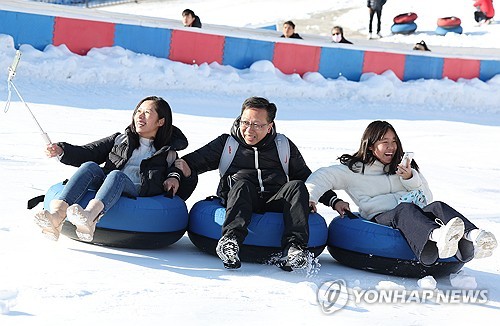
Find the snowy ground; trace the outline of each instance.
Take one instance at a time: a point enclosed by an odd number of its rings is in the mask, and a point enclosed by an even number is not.
[[[41,125],[53,140],[83,144],[122,130],[130,123],[132,109],[139,100],[148,95],[164,96],[174,109],[174,123],[189,137],[188,153],[228,130],[244,99],[253,95],[265,96],[278,105],[277,128],[296,143],[312,169],[334,163],[339,154],[355,152],[364,127],[373,119],[388,119],[397,129],[406,150],[412,150],[437,199],[449,203],[478,225],[492,231],[500,238],[500,177],[498,145],[500,141],[500,75],[485,83],[478,80],[400,82],[391,72],[381,76],[365,75],[359,83],[342,80],[326,80],[317,74],[284,76],[268,62],[259,62],[246,71],[216,65],[189,66],[113,48],[93,50],[85,58],[72,54],[64,47],[48,47],[43,53],[23,44],[23,56],[14,82]],[[321,269],[317,275],[310,277],[302,273],[286,273],[276,267],[246,263],[237,271],[224,270],[219,259],[200,252],[185,235],[178,243],[163,250],[126,250],[88,245],[63,237],[56,243],[45,241],[32,221],[33,212],[25,209],[27,200],[46,191],[51,185],[71,176],[75,169],[44,157],[42,140],[33,119],[15,95],[10,110],[0,116],[0,168],[3,187],[0,191],[0,258],[0,325],[69,325],[100,324],[122,325],[180,323],[187,324],[254,324],[258,322],[291,322],[298,325],[335,323],[366,324],[401,325],[473,324],[480,320],[497,320],[500,309],[500,250],[487,259],[473,261],[465,265],[460,282],[452,284],[449,278],[436,279],[438,290],[471,288],[487,290],[488,303],[410,303],[376,304],[348,302],[347,306],[331,315],[323,313],[316,299],[316,290],[325,282],[344,279],[349,289],[373,290],[381,287],[398,286],[409,290],[420,289],[416,279],[386,276],[352,269],[338,265],[326,250],[320,257]],[[188,207],[216,191],[217,172],[203,174],[198,187],[187,203]],[[6,72],[15,52],[10,36],[0,37],[0,71]],[[7,86],[0,83],[0,107],[4,106],[7,96]],[[328,222],[336,215],[331,210],[320,206],[320,212]],[[404,1],[416,5],[427,1]],[[311,5],[311,11],[323,9]]]

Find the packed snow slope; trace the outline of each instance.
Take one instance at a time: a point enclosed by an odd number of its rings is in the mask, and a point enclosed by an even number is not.
[[[420,80],[401,83],[391,71],[381,75],[366,74],[358,84],[341,79],[328,80],[317,74],[283,75],[268,62],[258,62],[245,71],[216,64],[193,66],[137,54],[118,48],[95,49],[84,57],[73,54],[63,45],[38,51],[27,45],[20,45],[23,55],[14,82],[42,128],[56,141],[84,144],[123,130],[131,121],[131,113],[137,102],[147,95],[161,95],[172,105],[174,122],[188,137],[190,145],[181,155],[196,149],[229,129],[245,98],[255,95],[267,97],[278,105],[276,127],[297,145],[311,169],[336,163],[338,155],[356,152],[363,129],[374,119],[388,120],[395,126],[406,150],[415,152],[415,158],[429,182],[435,198],[450,204],[479,226],[492,231],[500,238],[500,177],[498,145],[500,141],[500,81],[499,75],[486,82],[475,80]],[[339,323],[385,325],[438,325],[446,322],[466,326],[481,320],[496,320],[500,307],[500,255],[498,250],[492,257],[467,263],[458,279],[440,278],[436,280],[438,291],[470,289],[487,290],[487,303],[437,303],[431,300],[421,303],[357,303],[351,299],[344,308],[331,314],[324,313],[316,298],[317,289],[327,281],[344,280],[350,290],[374,290],[390,287],[421,290],[418,280],[377,274],[345,267],[337,263],[326,250],[320,256],[321,269],[315,274],[287,273],[274,266],[246,263],[237,271],[226,271],[218,258],[200,252],[186,236],[170,247],[160,250],[128,250],[95,246],[61,237],[56,243],[45,240],[32,220],[34,212],[26,209],[26,200],[44,193],[52,185],[70,177],[76,170],[44,156],[44,145],[38,127],[23,103],[14,93],[9,110],[0,116],[0,171],[3,186],[0,190],[0,258],[0,325],[77,325],[100,324],[124,325],[177,323],[219,325],[288,322],[299,325]],[[201,175],[198,187],[187,203],[188,209],[197,201],[215,193],[218,177],[215,171]],[[0,72],[6,72],[16,52],[11,36],[0,35]],[[7,82],[0,84],[0,108],[7,104]],[[429,13],[443,2],[404,1],[409,4],[428,4]],[[329,223],[336,213],[321,205],[320,212]],[[220,13],[220,21],[233,16]],[[297,15],[302,7],[293,7]],[[485,36],[484,47],[491,40]],[[236,4],[226,1],[228,8]]]

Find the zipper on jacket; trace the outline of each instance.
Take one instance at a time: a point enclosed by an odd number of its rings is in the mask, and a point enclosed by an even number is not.
[[[260,168],[259,169],[258,156],[259,158],[258,150],[255,146],[254,148],[253,146],[254,152],[255,167],[257,171],[257,176],[259,183],[259,185],[261,192],[264,192],[264,189],[262,177],[262,172]]]

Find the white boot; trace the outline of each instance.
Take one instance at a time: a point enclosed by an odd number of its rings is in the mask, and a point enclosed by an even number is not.
[[[497,241],[493,233],[483,230],[478,229],[474,229],[467,233],[466,238],[467,239],[473,242],[474,248],[474,258],[483,258],[490,257],[493,251],[497,246]]]
[[[436,223],[440,224],[441,226],[433,230],[430,237],[430,240],[435,241],[438,249],[438,255],[440,259],[448,258],[453,256],[457,253],[458,249],[458,243],[464,234],[464,225],[463,221],[458,216],[452,219],[445,225],[440,219],[436,219]]]
[[[67,218],[70,222],[76,226],[76,234],[81,241],[90,242],[93,240],[96,225],[101,215],[102,210],[104,209],[104,205],[101,201],[96,199],[92,199],[88,204],[86,208],[84,209],[78,204],[71,205],[67,210]]]
[[[69,205],[65,201],[61,200],[52,200],[49,206],[50,206],[49,210],[43,210],[35,214],[34,219],[35,223],[41,228],[43,233],[45,237],[51,240],[57,241],[61,232],[64,221],[66,217],[66,211]]]

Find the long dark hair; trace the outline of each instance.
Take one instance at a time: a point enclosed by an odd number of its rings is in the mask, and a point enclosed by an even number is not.
[[[374,146],[375,142],[382,139],[389,129],[395,134],[397,146],[397,149],[390,164],[388,166],[387,174],[396,174],[397,166],[401,161],[404,153],[400,139],[392,125],[386,121],[377,120],[370,123],[364,131],[358,151],[352,155],[348,154],[344,154],[338,158],[341,163],[349,167],[353,172],[364,173],[365,164],[369,165],[374,163],[376,159],[370,147]],[[419,169],[417,163],[412,159],[411,167],[418,171]],[[360,170],[354,166],[358,162],[364,163]]]
[[[165,121],[163,125],[159,127],[159,128],[154,139],[154,147],[158,150],[164,146],[168,145],[170,142],[172,134],[172,113],[171,109],[169,105],[163,98],[156,96],[148,96],[140,101],[135,108],[132,117],[132,123],[128,126],[132,132],[137,137],[137,141],[139,140],[139,136],[136,130],[134,121],[134,117],[138,109],[144,101],[153,101],[153,107],[157,113],[159,121],[163,117]]]

